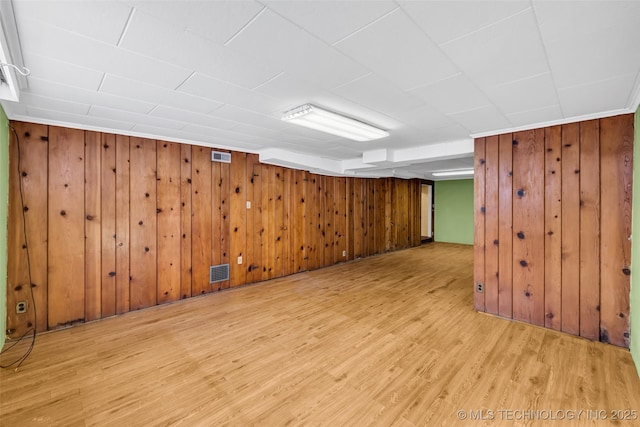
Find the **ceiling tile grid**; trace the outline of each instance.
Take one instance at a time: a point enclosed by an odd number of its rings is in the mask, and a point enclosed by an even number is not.
[[[479,135],[634,110],[640,100],[640,55],[636,54],[640,31],[640,2],[630,1],[430,1],[238,0],[234,1],[122,0],[87,2],[52,0],[16,0],[0,5],[3,27],[14,18],[18,34],[8,34],[21,52],[11,52],[14,61],[32,69],[18,103],[2,101],[9,118],[104,130],[255,152],[277,148],[283,164],[292,165],[285,153],[301,154],[292,158],[320,160],[297,165],[302,169],[322,170],[322,165],[330,163],[332,175],[343,164],[356,164],[371,151],[437,146],[439,151],[428,160],[359,168],[369,175],[377,173],[430,177],[431,170],[467,167],[472,152],[462,156],[458,163],[448,158],[447,144]],[[312,103],[389,130],[390,137],[366,143],[355,142],[280,121],[284,111],[305,103]],[[343,169],[344,174],[358,174],[356,169]]]

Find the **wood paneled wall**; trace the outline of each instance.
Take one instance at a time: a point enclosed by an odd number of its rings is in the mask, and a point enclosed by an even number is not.
[[[490,313],[625,347],[629,347],[629,296],[633,131],[633,114],[475,139],[475,309]],[[478,290],[478,283],[483,285],[483,293]]]
[[[418,180],[331,177],[259,163],[257,156],[233,151],[231,164],[211,162],[211,148],[20,122],[12,122],[20,138],[20,160],[15,136],[11,134],[10,208],[8,238],[7,326],[10,337],[19,337],[32,325],[34,309],[30,296],[26,251],[28,243],[38,331],[53,329],[79,322],[88,321],[240,285],[256,282],[420,244],[420,184]],[[209,284],[209,266],[230,263],[230,281]],[[28,301],[27,314],[15,314],[16,301]],[[23,190],[27,237],[24,242],[20,180]]]

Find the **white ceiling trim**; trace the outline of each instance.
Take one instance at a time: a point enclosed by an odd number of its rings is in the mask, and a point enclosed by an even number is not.
[[[613,110],[600,113],[596,113],[566,118],[565,119],[555,120],[517,127],[513,127],[470,134],[471,138],[476,138],[485,137],[509,133],[529,130],[542,128],[559,125],[610,117],[623,114],[634,113],[636,109],[627,108],[621,109]]]

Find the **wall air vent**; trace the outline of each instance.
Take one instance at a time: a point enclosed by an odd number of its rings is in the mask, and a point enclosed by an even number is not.
[[[223,265],[210,266],[210,283],[214,283],[229,280],[229,264],[221,264]]]
[[[229,153],[224,152],[212,151],[211,154],[211,160],[214,162],[231,163],[231,154]]]

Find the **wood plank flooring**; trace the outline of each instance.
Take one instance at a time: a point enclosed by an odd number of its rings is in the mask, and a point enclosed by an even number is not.
[[[640,381],[627,350],[546,329],[478,313],[473,310],[473,248],[469,246],[437,243],[395,252],[135,312],[38,336],[34,351],[18,372],[3,369],[0,373],[0,424],[8,426],[55,425],[65,426],[228,425],[336,425],[366,426],[547,425],[551,422],[532,418],[568,416],[572,410],[576,419],[551,425],[640,425],[640,421],[594,421],[595,410],[603,410],[609,419],[611,410],[638,410],[640,406]],[[20,352],[17,348],[1,357],[4,364]],[[459,420],[458,411],[464,409],[467,420]]]

